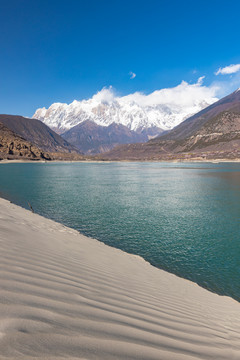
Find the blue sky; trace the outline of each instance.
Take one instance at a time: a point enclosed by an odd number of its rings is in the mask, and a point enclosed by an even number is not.
[[[68,102],[90,97],[104,87],[113,86],[117,95],[124,95],[139,91],[148,94],[155,90],[177,86],[183,80],[189,83],[196,83],[199,77],[205,76],[203,85],[207,87],[218,84],[218,96],[222,96],[240,86],[240,69],[232,73],[215,75],[217,69],[240,64],[239,20],[240,8],[240,1],[218,1],[212,0],[190,1],[186,0],[178,1],[153,0],[143,1],[113,1],[70,0],[66,1],[36,0],[0,1],[0,113],[19,114],[31,117],[38,107],[49,106],[54,102]]]

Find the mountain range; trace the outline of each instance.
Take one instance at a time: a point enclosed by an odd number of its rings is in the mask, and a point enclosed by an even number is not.
[[[76,101],[76,100],[69,104],[61,103],[54,103],[47,110],[45,107],[37,109],[33,117],[42,121],[51,128],[59,133],[63,133],[75,126],[87,120],[92,121],[101,126],[108,126],[113,123],[123,125],[127,127],[131,130],[139,133],[144,130],[154,128],[156,136],[162,131],[170,130],[185,119],[201,110],[219,99],[210,96],[207,98],[198,97],[193,99],[186,93],[186,99],[178,99],[178,95],[176,92],[175,101],[172,100],[172,95],[169,94],[166,89],[156,91],[148,95],[137,93],[121,97],[116,97],[111,89],[104,88],[88,100]],[[184,88],[189,89],[189,85],[183,82],[179,87]],[[197,91],[199,86],[195,84],[191,91]]]
[[[171,130],[154,137],[157,130],[152,127],[138,132],[130,129],[124,125],[113,123],[107,126],[97,125],[94,121],[87,120],[76,125],[60,136],[41,121],[12,115],[0,115],[0,158],[21,158],[55,160],[82,160],[86,159],[99,160],[152,160],[207,159],[240,159],[240,88],[233,93],[214,103],[182,122]],[[82,150],[86,155],[81,155]],[[121,143],[126,145],[117,145]]]
[[[100,157],[105,160],[148,160],[189,159],[199,157],[200,159],[215,158],[240,158],[240,88],[234,92],[187,119],[167,133],[159,136],[143,144],[133,144],[117,147]]]
[[[145,142],[176,126],[191,115],[196,113],[217,100],[211,96],[203,98],[197,93],[200,83],[192,85],[183,82],[179,87],[180,96],[177,95],[178,88],[175,89],[176,93],[175,97],[166,89],[156,91],[148,95],[137,93],[121,97],[116,97],[111,89],[104,88],[90,99],[79,101],[74,100],[71,104],[57,103],[52,104],[47,110],[45,107],[37,110],[33,116],[34,119],[39,119],[53,130],[62,135],[63,138],[67,140],[85,154],[92,154],[104,152],[110,150],[117,145],[129,143]],[[185,88],[186,95],[183,100],[183,92]],[[187,93],[191,90],[191,94]]]

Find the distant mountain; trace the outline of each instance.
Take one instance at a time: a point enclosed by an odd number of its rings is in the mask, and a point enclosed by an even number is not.
[[[189,118],[166,134],[151,140],[144,144],[136,144],[118,147],[107,153],[101,156],[105,159],[114,159],[118,160],[125,159],[137,160],[168,159],[176,159],[197,157],[204,158],[240,158],[240,88],[233,93],[229,95],[195,115]]]
[[[47,126],[38,120],[34,119],[25,118],[21,116],[7,115],[0,115],[0,122],[6,126],[7,128],[11,130],[16,134],[33,144],[37,147],[47,152],[76,153],[78,150],[71,145],[59,135],[57,134]]]
[[[82,152],[86,154],[93,154],[105,152],[110,150],[114,147],[120,144],[124,144],[140,142],[144,142],[148,141],[149,137],[151,138],[151,130],[138,133],[129,129],[124,125],[112,123],[111,125],[107,126],[101,126],[91,121],[87,120],[75,126],[63,134],[62,133],[62,137],[77,148]],[[156,133],[157,129],[153,129],[153,132]],[[158,129],[159,133],[161,131]]]
[[[121,97],[116,97],[110,89],[104,89],[92,97],[91,99],[79,101],[74,100],[71,104],[57,103],[52,104],[48,109],[40,107],[32,117],[40,120],[60,134],[63,133],[77,125],[86,121],[91,121],[101,126],[108,126],[114,123],[119,125],[123,125],[133,131],[140,133],[152,128],[152,136],[159,135],[159,130],[170,130],[187,118],[203,109],[217,100],[209,94],[207,99],[200,95],[198,90],[200,83],[191,86],[184,82],[175,88],[176,94],[173,102],[173,96],[170,89],[165,89],[156,91],[146,96],[140,93],[137,93]],[[185,98],[182,92],[190,88],[191,94],[187,93]],[[195,91],[197,91],[197,95],[192,96]]]
[[[40,149],[16,134],[0,122],[0,160],[9,158],[9,159],[13,158],[26,159],[26,158],[31,159],[50,159],[49,154],[45,153]]]

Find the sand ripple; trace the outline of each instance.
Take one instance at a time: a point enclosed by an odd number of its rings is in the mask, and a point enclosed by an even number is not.
[[[0,198],[0,359],[94,359],[185,359],[240,359],[240,304],[231,299],[213,294],[192,283],[157,269],[137,257],[109,247],[93,239],[86,238],[75,231],[31,213]]]

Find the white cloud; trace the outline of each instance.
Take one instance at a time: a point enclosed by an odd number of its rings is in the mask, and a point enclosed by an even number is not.
[[[232,74],[237,72],[240,71],[240,64],[233,64],[228,66],[227,66],[223,68],[219,68],[215,73],[215,75],[219,75],[219,74],[223,75]]]
[[[173,106],[190,107],[205,101],[205,102],[210,103],[218,100],[216,96],[218,90],[218,86],[212,86],[208,87],[203,85],[203,81],[204,77],[200,77],[196,83],[192,84],[183,81],[178,85],[176,87],[157,90],[147,95],[141,92],[136,92],[132,94],[127,95],[120,98],[122,102],[135,102],[142,107],[147,106],[164,105],[169,106]]]
[[[136,76],[136,74],[135,73],[131,71],[130,73],[129,71],[130,79],[134,79]]]
[[[104,87],[101,91],[97,92],[92,98],[94,100],[98,102],[104,103],[108,104],[114,101],[115,97],[115,94],[113,89],[111,85],[109,88]]]

